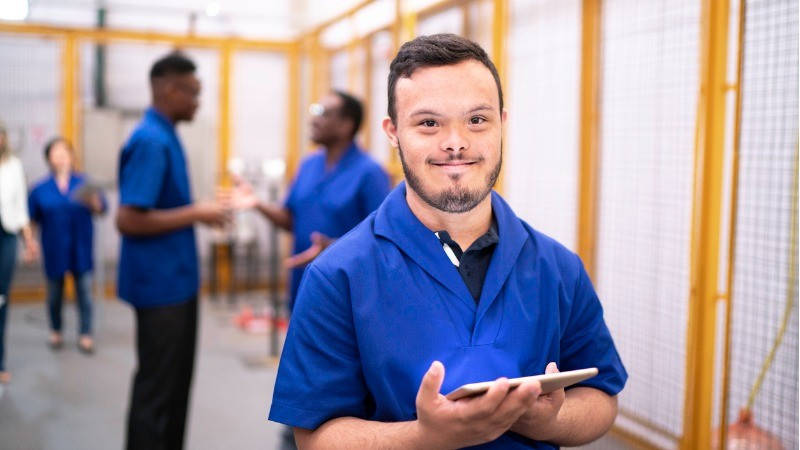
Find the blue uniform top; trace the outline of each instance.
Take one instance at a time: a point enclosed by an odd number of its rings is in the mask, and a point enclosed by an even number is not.
[[[53,176],[48,176],[36,184],[29,195],[28,208],[32,219],[40,225],[41,238],[46,276],[50,279],[59,279],[68,271],[75,275],[80,275],[93,269],[93,226],[91,212],[88,207],[75,198],[76,191],[87,181],[83,174],[71,173],[67,191],[62,193],[59,189]],[[101,199],[105,210],[106,202],[101,195]]]
[[[378,421],[406,421],[415,419],[415,397],[424,374],[435,359],[443,362],[446,370],[441,392],[445,394],[466,383],[541,374],[549,361],[555,361],[562,371],[597,366],[599,375],[580,383],[615,396],[623,387],[628,377],[603,319],[602,307],[578,256],[523,222],[497,194],[492,192],[492,205],[500,238],[490,263],[477,306],[455,266],[449,261],[435,235],[414,216],[405,201],[405,184],[395,189],[377,211],[333,245],[310,265],[299,292],[279,367],[269,419],[310,430],[335,417],[349,416]],[[510,432],[478,448],[553,448],[551,444],[536,442]]]
[[[119,164],[120,204],[145,209],[168,209],[192,204],[192,198],[183,148],[171,122],[154,108],[149,108],[121,150]],[[118,278],[118,296],[136,307],[160,306],[179,303],[188,300],[197,294],[199,283],[197,253],[194,227],[187,227],[159,235],[134,237],[123,235],[122,239]]]
[[[390,190],[390,185],[388,177],[382,168],[361,150],[353,142],[334,166],[326,171],[326,156],[324,151],[316,152],[304,160],[290,189],[285,205],[290,211],[293,217],[294,253],[302,252],[311,246],[310,234],[316,231],[334,239],[342,236],[365,218],[380,205]],[[292,271],[290,303],[295,299],[304,268],[300,267]]]

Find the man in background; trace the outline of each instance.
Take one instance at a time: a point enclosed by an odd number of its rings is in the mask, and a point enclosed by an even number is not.
[[[136,317],[136,341],[138,365],[132,384],[127,434],[127,449],[179,449],[183,447],[185,423],[194,363],[197,325],[198,263],[194,223],[222,226],[228,219],[228,208],[221,202],[193,202],[184,150],[174,127],[180,122],[192,120],[198,107],[200,83],[196,76],[194,62],[176,51],[155,62],[150,71],[152,104],[123,147],[119,158],[119,178],[120,204],[116,219],[117,226],[122,235],[118,280],[119,297],[134,306]]]
[[[240,208],[255,208],[277,226],[292,233],[294,237],[294,254],[284,264],[292,269],[289,303],[290,309],[294,302],[306,264],[310,262],[336,238],[342,236],[377,208],[389,192],[390,185],[388,174],[356,144],[355,137],[361,125],[364,109],[358,99],[342,91],[333,91],[309,108],[311,115],[311,140],[322,147],[303,161],[289,191],[288,197],[283,205],[270,204],[259,201],[249,185],[240,180],[237,195]]]

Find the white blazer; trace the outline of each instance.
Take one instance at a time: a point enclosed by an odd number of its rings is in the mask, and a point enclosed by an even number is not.
[[[19,232],[23,227],[29,223],[29,218],[27,204],[27,190],[22,165],[19,159],[15,155],[11,155],[0,163],[0,222],[4,230],[9,233],[15,234]]]

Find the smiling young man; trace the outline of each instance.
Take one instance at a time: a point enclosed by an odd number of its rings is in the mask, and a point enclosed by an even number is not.
[[[407,182],[392,191],[379,209],[310,265],[300,288],[277,379],[269,419],[294,426],[299,448],[456,448],[470,446],[502,449],[545,448],[586,443],[606,433],[616,416],[616,397],[628,378],[602,316],[602,307],[577,255],[525,224],[492,189],[502,163],[502,131],[506,121],[499,78],[492,62],[477,44],[453,35],[422,36],[403,45],[389,68],[389,117],[383,120],[384,130],[400,154]],[[539,382],[529,382],[511,390],[506,378],[597,366],[600,374],[569,389],[541,396]],[[481,396],[451,401],[442,396],[463,384],[494,379],[491,389]]]

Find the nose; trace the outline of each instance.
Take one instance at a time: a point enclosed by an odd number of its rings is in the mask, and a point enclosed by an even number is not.
[[[441,144],[441,149],[448,152],[452,152],[456,153],[464,151],[469,148],[469,141],[461,128],[457,126],[451,126]]]

